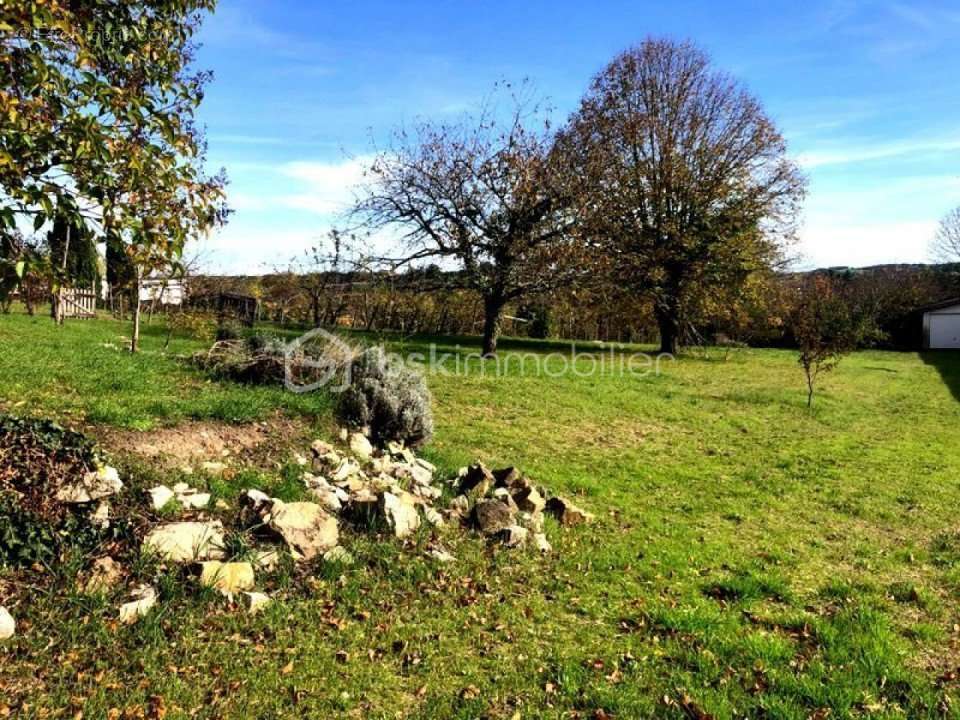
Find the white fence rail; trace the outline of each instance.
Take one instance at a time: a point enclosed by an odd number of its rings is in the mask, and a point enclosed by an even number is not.
[[[63,314],[64,318],[71,318],[88,319],[96,317],[96,304],[97,298],[94,289],[85,289],[67,288],[62,291],[63,305]]]

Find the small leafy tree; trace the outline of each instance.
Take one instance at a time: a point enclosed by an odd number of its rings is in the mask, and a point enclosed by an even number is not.
[[[816,382],[819,376],[834,369],[843,356],[855,349],[862,335],[862,322],[857,319],[835,280],[825,275],[817,274],[806,278],[800,288],[792,319],[792,330],[800,353],[799,362],[804,372],[807,385],[807,408],[812,407]]]
[[[210,177],[205,170],[205,140],[194,118],[210,73],[194,71],[195,35],[205,14],[215,9],[215,0],[88,0],[84,2],[0,2],[0,228],[11,229],[31,222],[36,231],[49,223],[64,222],[66,228],[91,227],[109,242],[120,243],[141,277],[159,262],[177,262],[186,242],[226,219],[222,174]],[[131,350],[137,347],[137,314]]]

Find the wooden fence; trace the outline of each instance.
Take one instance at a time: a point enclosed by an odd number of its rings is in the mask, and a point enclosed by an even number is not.
[[[62,291],[63,305],[63,318],[69,318],[88,319],[96,317],[96,305],[97,297],[94,289],[87,289],[67,288]]]

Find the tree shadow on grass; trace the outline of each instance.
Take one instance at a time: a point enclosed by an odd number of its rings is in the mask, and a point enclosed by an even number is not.
[[[960,351],[952,350],[927,350],[919,354],[924,363],[937,369],[943,381],[947,386],[956,400],[960,402]]]

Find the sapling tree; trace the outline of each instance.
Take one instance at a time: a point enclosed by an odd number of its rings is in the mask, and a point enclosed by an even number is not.
[[[807,408],[812,407],[815,388],[819,376],[834,369],[843,356],[854,350],[863,334],[863,323],[856,316],[846,298],[842,295],[836,281],[824,274],[814,274],[804,280],[799,289],[791,320],[792,331],[799,350],[799,361],[805,376],[807,388]]]
[[[299,290],[309,303],[311,319],[314,328],[325,324],[335,324],[348,305],[347,300],[353,278],[367,268],[369,261],[356,237],[332,228],[323,241],[307,249],[301,259],[292,264],[297,273],[293,274]]]

